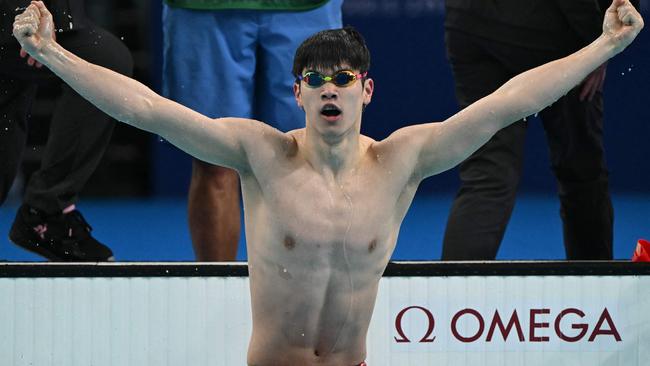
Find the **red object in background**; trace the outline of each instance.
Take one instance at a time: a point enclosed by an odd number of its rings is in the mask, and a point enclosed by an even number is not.
[[[637,246],[634,252],[632,259],[633,262],[650,262],[650,241],[642,239],[638,239]]]

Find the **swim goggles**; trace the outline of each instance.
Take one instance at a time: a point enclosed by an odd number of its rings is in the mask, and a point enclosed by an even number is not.
[[[297,78],[299,80],[305,81],[308,86],[314,88],[322,86],[327,82],[331,82],[339,87],[347,87],[353,84],[358,79],[364,78],[367,74],[367,71],[360,74],[356,74],[349,70],[341,70],[330,76],[326,76],[316,71],[309,71]]]

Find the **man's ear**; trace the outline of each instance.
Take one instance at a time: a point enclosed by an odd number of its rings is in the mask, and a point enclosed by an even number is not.
[[[369,78],[364,81],[363,88],[363,94],[364,94],[363,98],[363,102],[364,106],[367,106],[371,101],[374,90],[374,83],[373,79]]]
[[[303,109],[303,106],[301,98],[301,87],[300,83],[294,83],[293,86],[293,90],[295,99],[298,106],[302,109]]]

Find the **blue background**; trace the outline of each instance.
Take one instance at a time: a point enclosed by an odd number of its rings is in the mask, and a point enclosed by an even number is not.
[[[375,96],[364,114],[361,132],[376,139],[382,139],[398,128],[411,124],[445,120],[457,111],[451,71],[446,59],[443,34],[444,4],[442,0],[425,1],[421,0],[396,1],[392,0],[365,1],[345,0],[344,5],[344,24],[356,27],[365,37],[372,54],[371,76],[375,81]],[[646,28],[630,47],[610,61],[605,84],[605,144],[610,172],[612,191],[635,192],[650,192],[650,168],[647,162],[648,156],[647,140],[650,136],[650,92],[650,34]],[[154,142],[152,146],[154,158],[152,185],[156,195],[184,195],[187,190],[190,167],[189,158],[169,144]],[[548,151],[541,123],[534,118],[530,120],[521,190],[525,192],[554,192],[555,182],[549,167]],[[458,185],[455,169],[427,180],[420,189],[425,192],[454,192]],[[641,0],[641,10],[647,20],[648,16],[648,0]],[[160,50],[159,37],[154,42],[154,48]],[[290,64],[285,72],[290,73]]]
[[[343,23],[353,25],[363,33],[372,52],[371,76],[375,81],[376,89],[373,101],[364,114],[362,132],[376,139],[382,139],[398,128],[409,124],[443,120],[457,111],[451,74],[445,55],[443,39],[443,0],[381,0],[375,1],[345,0]],[[647,141],[650,136],[650,32],[646,29],[629,49],[609,62],[605,88],[605,125],[606,147],[615,212],[615,259],[629,259],[639,237],[650,238],[650,156]],[[139,261],[178,261],[194,260],[186,224],[185,199],[190,173],[190,159],[170,145],[151,136],[151,194],[149,198],[119,199],[96,199],[84,197],[79,207],[95,229],[93,234],[112,248],[118,260]],[[548,153],[541,124],[534,120],[530,122],[522,184],[514,212],[497,259],[564,259],[562,239],[554,179],[549,168]],[[458,185],[456,172],[452,170],[427,180],[423,183],[404,222],[393,259],[433,260],[440,257],[442,235],[451,200]],[[150,47],[154,54],[149,69],[152,76],[151,87],[159,91],[161,66],[160,3],[152,2],[149,28],[152,40]],[[42,259],[13,246],[4,235],[0,240],[0,260],[40,260]],[[14,201],[0,207],[0,233],[7,233],[19,201]],[[648,0],[642,0],[641,8],[646,20],[650,19]],[[243,236],[237,258],[246,259]]]

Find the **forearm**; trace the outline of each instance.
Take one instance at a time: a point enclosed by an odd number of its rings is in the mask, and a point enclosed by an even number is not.
[[[530,70],[513,78],[491,94],[477,101],[441,124],[430,124],[425,132],[413,133],[414,137],[422,139],[424,147],[420,159],[423,173],[425,177],[445,170],[459,163],[485,143],[499,130],[525,117],[535,114],[554,102],[578,84],[594,69],[603,63],[615,53],[614,49],[601,37],[588,46],[573,54]]]
[[[152,110],[154,104],[161,98],[146,86],[132,79],[108,69],[88,62],[71,53],[56,43],[52,42],[43,48],[37,59],[46,66],[78,93],[108,115],[118,120],[148,131],[152,131],[156,129],[152,122]]]
[[[523,73],[513,78],[492,94],[502,102],[500,110],[502,114],[496,121],[502,125],[496,127],[502,128],[516,121],[536,113],[553,103],[577,85],[594,70],[618,52],[613,44],[607,37],[601,36],[589,45],[579,51],[568,56],[540,66]]]

